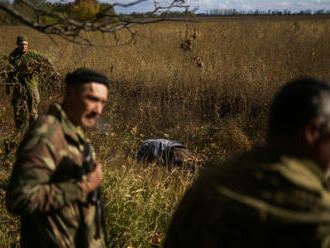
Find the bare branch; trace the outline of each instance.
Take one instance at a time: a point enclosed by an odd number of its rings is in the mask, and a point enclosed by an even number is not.
[[[97,16],[101,16],[108,11],[117,6],[120,7],[121,7],[125,8],[134,6],[139,4],[143,2],[145,2],[148,0],[137,0],[137,1],[125,4],[119,3],[110,4],[109,7],[106,8],[97,14]]]
[[[4,10],[6,12],[23,23],[24,24],[38,30],[39,31],[40,26],[35,22],[33,22],[28,18],[23,15],[18,11],[10,4],[5,2],[0,2],[0,9]]]
[[[167,13],[173,9],[182,9],[188,11],[190,6],[186,3],[186,0],[174,0],[168,1],[168,4],[161,4],[156,0],[152,0],[154,6],[153,10],[144,15],[143,18],[137,19],[127,18],[123,15],[111,14],[106,14],[116,6],[125,8],[137,5],[149,0],[136,0],[125,4],[117,2],[111,4],[93,16],[87,21],[80,21],[75,19],[71,16],[67,17],[55,11],[45,8],[45,6],[32,4],[29,0],[20,0],[24,5],[27,8],[33,12],[35,17],[39,17],[41,16],[53,18],[55,21],[51,24],[43,23],[35,20],[16,8],[12,4],[4,2],[0,0],[0,8],[10,15],[24,24],[49,36],[54,35],[58,36],[66,40],[79,45],[91,46],[100,45],[93,43],[86,34],[89,32],[110,33],[114,34],[120,30],[124,30],[130,34],[130,42],[135,42],[136,40],[137,34],[130,29],[134,25],[143,25],[167,21],[188,21],[185,19],[175,19],[162,17],[155,17],[156,13],[159,16],[160,13]],[[119,22],[114,23],[112,18],[116,18]]]

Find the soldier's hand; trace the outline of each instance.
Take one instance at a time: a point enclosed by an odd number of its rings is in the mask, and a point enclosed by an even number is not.
[[[87,177],[87,181],[86,182],[82,182],[82,188],[84,192],[88,194],[89,193],[97,189],[100,184],[101,184],[103,172],[102,173],[102,168],[101,164],[96,162],[95,165],[95,169],[87,174],[86,177]]]

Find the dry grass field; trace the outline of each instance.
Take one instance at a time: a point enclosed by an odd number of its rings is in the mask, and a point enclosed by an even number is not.
[[[78,67],[90,67],[108,75],[111,80],[109,101],[104,116],[93,130],[89,131],[101,161],[104,165],[106,175],[103,185],[107,215],[107,230],[111,239],[111,247],[156,247],[160,245],[165,235],[171,216],[184,192],[195,176],[178,170],[170,171],[155,165],[149,166],[133,161],[137,143],[148,138],[166,138],[182,141],[192,150],[203,154],[210,159],[223,159],[234,153],[250,149],[253,145],[264,142],[266,133],[267,117],[271,100],[277,89],[287,81],[296,77],[309,76],[330,80],[330,19],[292,17],[283,19],[244,18],[223,20],[209,19],[200,23],[164,23],[135,27],[138,37],[136,42],[124,45],[129,36],[124,33],[118,33],[118,37],[89,33],[90,38],[104,47],[81,47],[56,38],[53,42],[48,37],[23,26],[0,26],[0,53],[5,54],[15,48],[15,42],[17,34],[26,34],[30,41],[30,47],[47,55],[64,78],[66,73]],[[0,170],[0,247],[18,247],[18,233],[17,218],[7,214],[4,205],[4,193],[9,169],[1,165]],[[4,88],[0,88],[0,111],[1,138],[9,137],[14,131],[10,102],[10,96],[6,95]],[[55,100],[60,101],[61,92],[43,84],[40,111],[45,112],[49,102]],[[191,50],[180,49],[181,44],[188,38],[192,40]]]

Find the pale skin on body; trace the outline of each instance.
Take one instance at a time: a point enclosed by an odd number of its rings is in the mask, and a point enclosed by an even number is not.
[[[63,104],[63,108],[71,122],[76,126],[90,128],[94,126],[97,119],[102,113],[108,97],[108,91],[107,87],[103,84],[96,82],[89,82],[81,85],[71,85],[67,86],[65,98]],[[102,178],[102,167],[99,162],[95,162],[95,169],[86,175],[87,179],[88,180],[81,182],[82,190],[87,194],[95,190],[101,184]]]

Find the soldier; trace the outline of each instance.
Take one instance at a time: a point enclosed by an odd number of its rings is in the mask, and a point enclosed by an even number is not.
[[[88,128],[93,127],[98,116],[102,113],[108,94],[109,80],[103,75],[88,69],[81,68],[72,73],[68,73],[65,80],[66,90],[62,106],[55,103],[51,105],[49,111],[26,135],[17,152],[17,157],[10,180],[6,197],[6,203],[9,211],[21,216],[21,247],[85,247],[94,248],[105,247],[104,234],[100,234],[95,222],[96,207],[94,203],[89,200],[89,194],[99,187],[102,177],[101,163],[96,162],[92,165],[96,168],[86,171],[83,161],[86,156],[86,146],[88,141],[81,128]]]
[[[330,247],[330,194],[327,183],[327,178],[330,174],[330,84],[309,78],[288,82],[278,93],[272,105],[269,122],[267,144],[217,165],[205,169],[184,196],[172,220],[164,246],[165,248],[186,247],[252,247],[256,248],[267,247]]]
[[[14,114],[16,129],[23,132],[28,125],[27,124],[28,119],[31,126],[37,119],[38,117],[38,106],[40,101],[40,97],[38,89],[38,79],[36,73],[25,73],[21,72],[18,79],[20,84],[15,87],[13,92],[12,103],[14,110]],[[37,52],[32,50],[28,50],[28,40],[26,36],[21,35],[17,37],[17,48],[9,54],[8,60],[17,70],[21,70],[20,66],[27,64],[32,61],[46,61],[50,63],[48,59],[43,55]],[[28,112],[30,116],[28,117]]]

